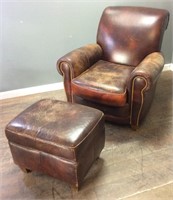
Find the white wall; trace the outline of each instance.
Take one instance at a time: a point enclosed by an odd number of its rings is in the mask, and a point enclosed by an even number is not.
[[[111,0],[104,1],[100,0],[63,0],[65,1],[53,0],[48,1],[46,0],[1,0],[0,6],[1,20],[1,40],[0,51],[1,55],[0,60],[0,91],[5,91],[28,87],[48,84],[62,81],[61,76],[57,73],[55,65],[58,58],[75,48],[82,46],[88,43],[94,43],[96,39],[97,26],[102,12],[105,7],[111,5],[131,5],[164,8],[170,10],[171,13],[173,9],[173,5],[171,0],[156,0],[144,1],[140,0],[136,1],[132,0],[121,1]],[[162,48],[162,50],[165,55],[166,63],[170,63],[172,59],[172,16],[168,29],[165,33]]]

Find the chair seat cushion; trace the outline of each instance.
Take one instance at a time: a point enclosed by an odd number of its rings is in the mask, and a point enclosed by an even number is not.
[[[73,93],[73,94],[89,100],[107,105],[118,106],[123,106],[126,104],[127,100],[127,89],[126,91],[127,86],[126,84],[132,71],[133,71],[134,67],[130,66],[122,65],[101,60],[96,63],[90,68],[79,76],[72,80],[72,84],[71,85]]]

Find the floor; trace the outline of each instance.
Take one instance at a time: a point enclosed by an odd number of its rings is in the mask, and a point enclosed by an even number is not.
[[[27,174],[23,173],[13,162],[6,137],[4,133],[5,125],[20,112],[30,105],[38,100],[45,98],[49,98],[65,100],[65,95],[62,90],[9,99],[0,101],[0,174],[0,199],[20,200],[29,199],[41,199],[48,200],[61,199],[112,200],[116,199],[137,200],[173,200],[173,122],[172,118],[173,114],[172,110],[173,102],[172,87],[173,73],[170,71],[164,71],[159,80],[154,101],[150,111],[146,119],[137,131],[131,130],[129,126],[120,126],[106,122],[105,126],[106,130],[106,144],[98,160],[94,163],[86,177],[80,191],[78,191],[63,182],[38,172],[34,172]]]

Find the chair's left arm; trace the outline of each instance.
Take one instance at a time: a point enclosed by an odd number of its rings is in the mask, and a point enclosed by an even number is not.
[[[159,52],[155,52],[150,54],[146,57],[143,60],[133,71],[131,75],[130,79],[128,83],[129,103],[130,105],[130,120],[131,126],[135,129],[137,128],[139,123],[146,114],[148,111],[152,101],[154,94],[156,86],[157,81],[162,70],[164,65],[164,59],[163,55]]]
[[[87,45],[82,47],[74,50],[60,58],[57,62],[57,69],[59,73],[63,76],[64,81],[64,85],[66,93],[67,99],[70,102],[72,102],[71,84],[71,80],[79,75],[90,67],[96,62],[102,58],[102,53],[103,55],[102,48],[97,44],[89,44]]]

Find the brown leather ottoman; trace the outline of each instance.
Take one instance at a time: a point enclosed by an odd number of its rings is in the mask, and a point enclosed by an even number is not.
[[[5,132],[8,139],[14,162],[24,171],[28,172],[31,171],[39,171],[47,174],[69,183],[79,188],[85,176],[95,159],[99,157],[100,153],[104,146],[105,140],[104,120],[103,113],[98,110],[84,106],[55,100],[44,99],[35,103],[21,113],[6,126]]]

